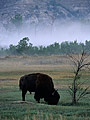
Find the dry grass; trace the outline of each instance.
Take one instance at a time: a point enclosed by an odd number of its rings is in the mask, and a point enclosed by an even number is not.
[[[31,56],[29,57],[25,56],[27,57],[20,56],[22,57],[12,57],[4,58],[0,58],[0,68],[1,66],[0,72],[4,71],[8,71],[13,70],[11,71],[15,70],[13,71],[17,70],[15,71],[19,70],[17,71],[22,70],[40,70],[38,69],[43,70],[43,69],[45,70],[50,69],[48,70],[55,68],[56,70],[57,66],[63,68],[63,65],[65,65],[64,68],[68,68],[66,66],[68,62],[67,58],[64,57],[64,58],[61,56],[62,57],[58,56],[47,56],[49,57],[43,56],[39,56],[31,57]]]
[[[70,60],[66,57],[68,56],[19,56],[21,57],[15,56],[9,56],[1,58],[0,59],[0,86],[4,86],[12,84],[18,85],[19,78],[23,75],[26,74],[37,72],[41,72],[45,73],[49,75],[53,78],[55,85],[56,88],[67,88],[68,84],[70,84],[70,80],[71,80],[74,74],[73,73],[73,69],[71,63],[70,65]],[[83,74],[85,77],[90,75],[90,73],[89,72],[83,73]]]

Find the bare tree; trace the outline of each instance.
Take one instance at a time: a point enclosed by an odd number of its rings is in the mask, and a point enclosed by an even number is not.
[[[69,92],[72,98],[72,104],[76,104],[81,98],[88,94],[90,94],[88,91],[88,89],[89,87],[84,88],[82,87],[84,84],[84,82],[80,83],[82,82],[79,81],[81,77],[81,71],[86,69],[87,66],[87,69],[90,65],[90,60],[88,59],[89,55],[83,50],[83,52],[79,55],[72,54],[68,55],[73,64],[74,69],[74,73],[73,82],[71,86],[69,86]],[[78,96],[77,94],[78,92]]]

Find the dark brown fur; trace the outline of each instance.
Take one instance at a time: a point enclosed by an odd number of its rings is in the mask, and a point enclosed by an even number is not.
[[[21,77],[19,82],[19,86],[22,91],[22,100],[25,101],[25,95],[27,92],[28,90],[31,94],[31,92],[35,92],[34,99],[35,97],[36,101],[40,102],[40,98],[44,98],[45,101],[49,104],[57,104],[60,97],[56,90],[54,89],[54,85],[51,77],[45,74],[39,73],[35,73],[31,74],[25,75]],[[56,94],[53,94],[54,93]]]

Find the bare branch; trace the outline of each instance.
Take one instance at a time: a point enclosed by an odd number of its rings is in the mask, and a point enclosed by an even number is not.
[[[78,101],[87,94],[90,94],[86,91],[90,88],[88,86],[87,88],[83,90],[81,94],[79,96],[77,100]]]
[[[89,58],[89,53],[88,55],[83,49],[83,51],[81,55],[80,63],[82,64],[86,61],[87,61],[88,56]]]
[[[86,66],[89,66],[90,64],[90,62],[83,64],[80,66],[80,69]]]
[[[77,87],[81,88],[82,85],[85,84],[85,80],[84,82],[80,83],[77,84]]]
[[[77,66],[78,60],[72,55],[68,55],[71,60],[76,67],[77,68],[78,64]]]
[[[69,90],[68,90],[71,96],[73,95],[73,90],[69,85]]]

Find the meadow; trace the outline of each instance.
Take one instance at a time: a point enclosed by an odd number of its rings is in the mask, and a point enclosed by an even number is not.
[[[71,104],[72,100],[70,94],[69,96],[68,88],[72,83],[73,75],[74,77],[72,63],[68,60],[67,56],[62,56],[64,55],[60,56],[13,56],[0,57],[0,120],[90,120],[90,95],[88,95],[82,99],[75,105],[73,105]],[[56,90],[57,88],[60,95],[60,100],[57,105],[49,105],[42,99],[41,98],[41,103],[37,103],[34,98],[34,94],[33,92],[30,96],[29,91],[26,95],[26,102],[22,102],[21,99],[21,92],[19,89],[19,85],[18,87],[20,77],[23,75],[31,73],[35,73],[38,72],[44,73],[50,75],[53,79],[53,80]],[[88,71],[83,71],[82,74],[81,81],[85,81],[85,84],[82,86],[85,87],[90,86],[90,72]],[[90,88],[89,91],[90,93]]]

